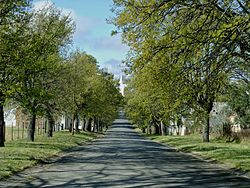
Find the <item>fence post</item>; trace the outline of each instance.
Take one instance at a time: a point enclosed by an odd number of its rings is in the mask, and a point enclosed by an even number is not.
[[[11,138],[12,142],[13,140],[14,134],[13,136],[14,132],[13,127],[13,123],[12,121],[11,128]]]
[[[42,132],[43,136],[45,134],[44,129],[44,121],[43,119],[41,123]]]
[[[45,129],[44,130],[46,134],[47,131],[47,118],[45,121]]]
[[[17,139],[19,139],[19,123],[18,121],[17,128]]]
[[[44,127],[45,129],[44,124],[44,117],[41,123],[42,123],[42,133],[45,134]]]
[[[43,118],[43,133],[46,134],[46,120],[47,119]]]
[[[39,125],[36,119],[37,132],[37,135],[39,135]]]
[[[24,122],[22,122],[22,140],[24,137]]]

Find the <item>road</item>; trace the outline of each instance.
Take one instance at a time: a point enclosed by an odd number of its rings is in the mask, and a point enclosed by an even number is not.
[[[48,164],[43,165],[28,169],[10,178],[4,182],[0,182],[0,187],[47,187],[51,188],[56,187],[115,187],[119,188],[128,187],[152,187],[156,188],[161,187],[175,187],[182,188],[190,187],[194,188],[199,187],[204,188],[215,187],[224,188],[232,187],[236,188],[245,187],[250,187],[250,180],[242,177],[236,176],[225,170],[212,164],[203,161],[188,154],[177,152],[172,149],[144,138],[136,133],[125,119],[120,119],[115,121],[114,125],[108,132],[106,136],[86,145],[75,148],[70,152]]]

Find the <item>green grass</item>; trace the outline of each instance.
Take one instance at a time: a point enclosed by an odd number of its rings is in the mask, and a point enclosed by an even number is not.
[[[243,141],[240,143],[227,143],[223,140],[211,139],[210,143],[202,143],[200,135],[189,135],[185,136],[149,136],[149,138],[156,141],[173,147],[180,151],[189,152],[199,155],[206,158],[218,161],[220,163],[224,164],[230,168],[238,169],[246,172],[250,172],[250,141],[248,140]]]
[[[36,136],[35,142],[28,142],[24,140],[7,141],[4,148],[0,148],[0,180],[11,175],[16,172],[20,171],[24,169],[32,166],[40,162],[43,162],[49,159],[49,158],[57,156],[61,151],[64,151],[78,145],[80,145],[85,142],[94,139],[99,135],[92,133],[80,133],[72,135],[67,131],[59,131],[61,132],[56,132],[52,138],[49,138],[44,135]]]

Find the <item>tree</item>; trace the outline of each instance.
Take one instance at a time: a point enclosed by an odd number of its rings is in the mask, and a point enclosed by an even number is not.
[[[15,68],[16,65],[19,65],[19,60],[22,58],[20,52],[19,46],[23,42],[24,38],[22,34],[26,29],[27,21],[29,18],[28,12],[29,10],[29,0],[4,0],[6,1],[1,0],[0,3],[0,80],[0,139],[0,147],[4,147],[5,135],[4,131],[5,127],[4,114],[3,107],[5,103],[7,98],[13,93],[13,89],[16,85],[16,77],[17,71]]]
[[[22,48],[23,57],[22,61],[23,63],[19,70],[20,73],[18,79],[18,88],[16,88],[15,100],[27,111],[30,117],[30,122],[28,128],[28,140],[34,141],[35,125],[37,115],[41,115],[46,111],[45,105],[50,103],[50,102],[54,96],[51,88],[55,80],[53,76],[58,76],[58,64],[60,53],[63,47],[65,47],[70,41],[74,27],[70,18],[62,14],[60,10],[58,10],[53,6],[52,6],[42,9],[37,12],[33,12],[33,16],[29,25],[29,29],[27,33],[25,33],[26,39],[21,46]]]
[[[64,77],[62,75],[66,72],[64,62],[66,61],[61,57],[57,56],[53,58],[53,63],[51,63],[53,66],[50,70],[43,74],[44,76],[43,86],[46,90],[47,91],[48,97],[43,101],[42,106],[44,110],[43,116],[45,116],[48,120],[48,137],[52,137],[53,135],[53,129],[55,125],[55,116],[59,115],[62,111],[61,100],[59,96],[60,96],[63,86],[63,81]]]

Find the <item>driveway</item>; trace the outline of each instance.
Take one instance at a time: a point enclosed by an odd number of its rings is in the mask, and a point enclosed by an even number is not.
[[[105,137],[99,139],[87,145],[74,148],[71,152],[67,153],[62,157],[48,164],[34,167],[26,170],[10,178],[4,182],[0,182],[0,187],[64,187],[115,187],[119,188],[128,187],[152,187],[156,188],[161,187],[176,187],[180,188],[193,187],[200,187],[204,188],[215,187],[224,188],[232,187],[236,188],[245,187],[250,187],[250,180],[246,178],[236,176],[225,170],[212,164],[203,161],[188,154],[177,152],[172,149],[144,138],[135,132],[126,119],[117,119],[114,124]]]

